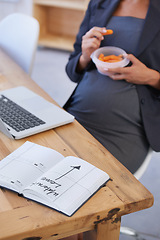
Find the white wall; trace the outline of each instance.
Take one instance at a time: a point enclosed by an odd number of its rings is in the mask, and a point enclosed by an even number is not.
[[[32,0],[0,0],[0,20],[1,20],[6,16],[12,13],[17,12],[26,13],[24,14],[32,15]]]

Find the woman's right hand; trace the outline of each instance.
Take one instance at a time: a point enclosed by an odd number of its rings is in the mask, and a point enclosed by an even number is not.
[[[82,38],[82,54],[79,60],[78,69],[80,71],[82,71],[88,65],[91,60],[91,55],[95,50],[99,48],[100,45],[102,40],[104,39],[103,34],[104,33],[106,33],[106,28],[102,27],[104,28],[97,27],[93,27],[87,32],[86,33]]]

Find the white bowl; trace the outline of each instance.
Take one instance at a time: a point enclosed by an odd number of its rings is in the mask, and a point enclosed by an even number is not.
[[[105,47],[102,47],[94,51],[91,56],[92,60],[95,64],[97,68],[97,69],[101,74],[106,75],[110,75],[107,73],[107,69],[112,68],[123,67],[127,65],[128,65],[129,61],[128,59],[124,57],[121,61],[115,62],[114,63],[104,62],[98,59],[98,58],[101,53],[105,55],[103,56],[113,55],[117,55],[115,56],[126,54],[126,53],[123,49],[116,47],[109,46]]]

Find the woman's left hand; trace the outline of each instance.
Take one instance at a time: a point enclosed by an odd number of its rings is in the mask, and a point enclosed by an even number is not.
[[[128,55],[124,56],[132,62],[132,65],[128,67],[120,68],[122,67],[106,69],[110,77],[114,80],[121,80],[123,79],[130,83],[137,84],[145,85],[149,85],[156,88],[160,89],[160,76],[159,72],[156,71],[147,67],[147,66],[140,61],[134,56],[132,54],[128,54]]]

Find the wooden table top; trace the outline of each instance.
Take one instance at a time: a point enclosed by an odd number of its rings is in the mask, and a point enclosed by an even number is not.
[[[112,220],[114,223],[124,215],[151,207],[153,204],[153,195],[121,164],[94,138],[75,120],[73,123],[63,126],[41,133],[19,140],[11,140],[0,132],[0,160],[22,145],[26,140],[57,150],[65,156],[73,155],[82,158],[103,170],[107,172],[112,179],[80,208],[72,217],[68,217],[56,211],[42,205],[18,196],[17,193],[4,189],[0,189],[0,240],[41,239],[58,239],[65,236],[71,232],[76,233],[89,230],[94,229],[97,224]],[[0,49],[0,91],[12,87],[22,85],[27,87],[53,103],[55,101],[50,97],[18,66]]]

